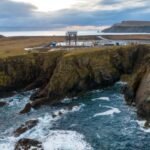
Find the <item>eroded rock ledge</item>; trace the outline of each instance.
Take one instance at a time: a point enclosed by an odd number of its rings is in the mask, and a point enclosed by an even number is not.
[[[126,81],[129,83],[124,90],[125,97],[128,103],[131,104],[135,103],[138,109],[138,114],[143,117],[150,118],[150,99],[149,95],[150,83],[150,73],[149,69],[150,57],[150,47],[148,46],[137,45],[137,46],[114,47],[110,48],[98,49],[93,49],[66,51],[61,51],[45,53],[28,54],[28,55],[12,57],[3,59],[0,60],[0,95],[7,91],[11,91],[20,89],[31,90],[29,89],[39,88],[39,90],[31,96],[31,102],[27,105],[30,107],[37,107],[44,104],[53,104],[57,102],[61,99],[65,97],[70,97],[75,96],[92,89],[102,88],[113,84],[117,81],[121,79]]]

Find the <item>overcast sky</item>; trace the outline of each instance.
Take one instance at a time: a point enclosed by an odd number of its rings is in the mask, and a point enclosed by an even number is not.
[[[105,26],[125,20],[150,20],[150,0],[0,0],[0,26],[3,27],[48,27],[52,29],[66,29],[64,28],[86,29],[99,28],[99,26]]]

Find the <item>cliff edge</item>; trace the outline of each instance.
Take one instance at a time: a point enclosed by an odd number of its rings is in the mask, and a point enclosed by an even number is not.
[[[149,67],[150,59],[150,46],[136,45],[134,46],[114,47],[110,48],[92,49],[79,50],[65,51],[57,51],[46,53],[38,53],[12,57],[0,59],[0,96],[7,92],[20,89],[29,90],[39,88],[31,97],[31,102],[25,107],[39,107],[37,106],[48,104],[52,105],[58,102],[62,99],[66,97],[73,97],[93,89],[103,88],[109,86],[113,84],[121,79],[129,83],[124,87],[123,91],[128,104],[135,104],[138,110],[138,114],[143,117],[150,118],[150,99],[149,95],[150,93],[149,89],[150,85],[150,71]]]

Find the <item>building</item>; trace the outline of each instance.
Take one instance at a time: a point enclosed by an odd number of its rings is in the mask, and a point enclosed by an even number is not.
[[[110,46],[115,45],[119,46],[120,45],[126,45],[129,43],[127,41],[119,40],[113,40],[105,38],[101,36],[98,36],[99,39],[97,43],[99,45],[105,46],[109,46],[110,44]]]

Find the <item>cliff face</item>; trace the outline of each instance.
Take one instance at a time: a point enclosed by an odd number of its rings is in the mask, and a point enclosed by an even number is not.
[[[107,29],[103,30],[103,32],[107,32],[110,33],[108,32],[112,33],[110,32],[127,33],[125,32],[129,33],[131,32],[138,33],[136,32],[140,33],[144,32],[142,33],[150,33],[150,21],[123,21],[123,22],[116,24],[115,24],[111,27]]]
[[[37,106],[46,103],[52,104],[67,96],[68,97],[72,97],[92,89],[100,88],[112,85],[114,83],[119,80],[121,75],[123,74],[127,74],[132,72],[134,65],[134,60],[136,59],[138,51],[139,51],[140,47],[136,47],[132,46],[134,47],[129,47],[111,48],[96,50],[91,50],[73,51],[65,53],[58,62],[52,76],[49,78],[49,82],[48,83],[45,87],[41,89],[31,97],[32,102],[32,106]]]
[[[148,121],[150,118],[150,66],[150,56],[149,54],[144,57],[145,58],[141,61],[140,65],[138,65],[134,71],[130,76],[128,75],[123,79],[128,82],[128,84],[125,88],[124,91],[125,97],[128,103],[136,105],[137,109],[137,111],[138,115],[142,117],[147,119]]]
[[[39,54],[31,54],[22,56],[18,56],[6,58],[1,58],[0,61],[0,95],[2,95],[7,92],[24,88],[28,89],[32,89],[40,86],[48,82],[49,78],[53,73],[53,68],[54,70],[56,63],[57,65],[57,59],[59,59],[63,53],[64,52],[57,52],[53,53],[53,52],[50,54],[43,54],[45,53]]]
[[[145,90],[148,96],[149,94],[149,87],[144,84],[144,83],[149,81],[149,67],[148,63],[150,51],[150,46],[127,46],[125,47],[118,47],[108,48],[96,50],[89,49],[85,50],[61,51],[46,53],[31,54],[22,56],[12,57],[0,60],[0,94],[7,90],[8,91],[16,90],[22,88],[27,90],[39,87],[39,90],[31,96],[31,101],[30,106],[35,107],[39,106],[43,104],[53,104],[65,97],[71,97],[76,96],[82,93],[92,89],[101,88],[111,85],[117,81],[121,78],[130,83],[128,85],[124,90],[125,96],[128,103],[136,103],[138,110],[139,114],[146,114],[150,112],[150,107],[144,107],[148,105],[142,102],[145,101],[149,101],[149,97],[145,96],[144,100],[142,95],[145,95]],[[143,92],[143,86],[145,87]]]
[[[81,92],[100,87],[100,88],[111,85],[119,79],[122,72],[130,72],[130,67],[132,70],[132,63],[129,58],[129,57],[124,56],[126,55],[121,49],[106,49],[102,50],[76,53],[72,52],[63,56],[56,68],[54,74],[51,79],[48,85],[48,92],[50,97],[56,96],[56,98],[58,94],[66,96],[75,95]],[[132,55],[128,48],[127,47],[127,55],[131,55],[132,58]],[[61,91],[56,93],[55,92],[56,90]],[[123,67],[119,68],[119,66],[120,65]],[[125,55],[123,56],[120,55]],[[122,60],[124,59],[125,61]]]

